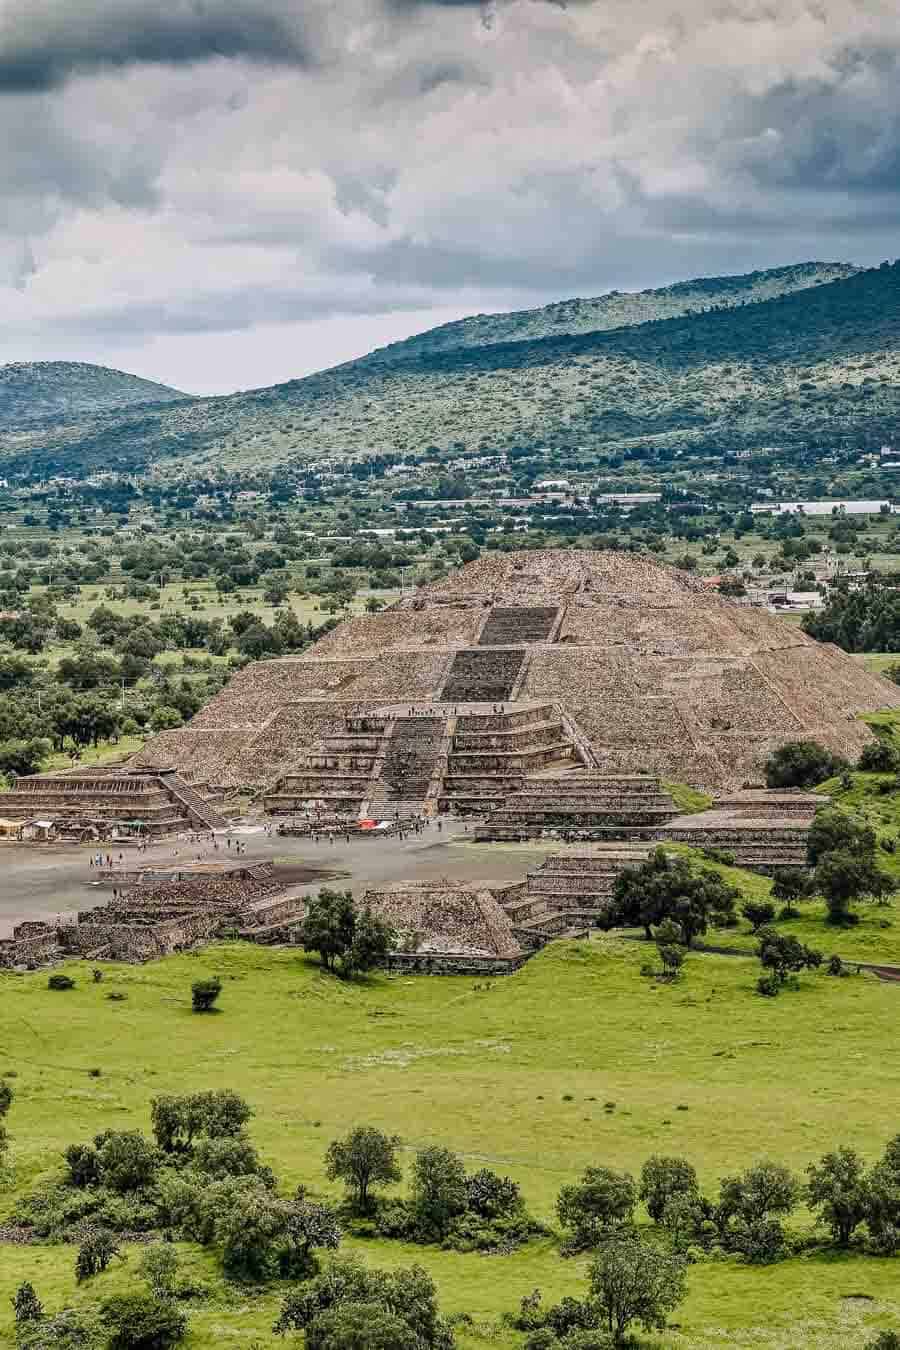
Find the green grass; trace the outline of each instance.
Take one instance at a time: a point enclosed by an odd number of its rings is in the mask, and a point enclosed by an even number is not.
[[[712,795],[693,788],[685,784],[665,781],[662,784],[663,790],[668,792],[681,812],[685,814],[692,814],[704,811],[711,807],[714,799]]]
[[[83,767],[107,764],[137,753],[145,743],[145,737],[137,736],[120,736],[118,742],[104,742],[97,747],[88,746],[81,751],[75,767]],[[73,763],[71,754],[64,752],[51,755],[45,764],[45,770],[49,771],[73,768]]]
[[[252,1136],[287,1188],[302,1182],[330,1194],[321,1163],[328,1141],[355,1123],[372,1123],[403,1135],[408,1150],[432,1142],[462,1151],[470,1167],[488,1164],[518,1180],[533,1212],[551,1222],[556,1192],[590,1163],[637,1169],[652,1151],[687,1155],[711,1191],[721,1176],[768,1154],[801,1169],[826,1149],[845,1142],[874,1159],[895,1127],[896,1077],[891,1055],[900,990],[866,977],[840,981],[816,974],[773,1002],[755,996],[756,963],[738,958],[689,956],[685,979],[671,988],[643,979],[637,971],[647,952],[639,945],[604,938],[591,943],[555,943],[514,977],[485,983],[464,978],[375,979],[350,986],[325,977],[298,952],[226,944],[141,967],[110,967],[98,986],[78,964],[67,967],[79,984],[70,994],[48,992],[46,973],[3,977],[0,986],[0,1072],[15,1068],[17,1096],[9,1121],[14,1172],[0,1212],[10,1209],[13,1197],[56,1170],[61,1148],[107,1127],[146,1127],[153,1094],[231,1086],[256,1107]],[[867,1338],[859,1324],[900,1326],[895,1264],[858,1256],[836,1264],[824,1254],[757,1271],[726,1262],[692,1269],[689,1299],[676,1316],[682,1330],[646,1342],[659,1347],[861,1347]],[[458,1338],[462,1347],[521,1344],[509,1331],[488,1334],[499,1316],[537,1285],[551,1298],[582,1288],[584,1262],[561,1262],[552,1243],[543,1241],[514,1256],[489,1259],[384,1243],[361,1244],[367,1259],[386,1264],[422,1260],[438,1281],[445,1310],[471,1312],[478,1325]],[[47,1305],[101,1298],[130,1282],[134,1258],[75,1294],[70,1248],[0,1248],[0,1344],[9,1344],[8,1298],[21,1278],[32,1278]],[[226,1289],[215,1275],[216,1298],[195,1311],[190,1350],[267,1344],[278,1290],[259,1296]],[[200,1019],[189,1010],[189,983],[207,972],[223,977],[222,1015]],[[210,1276],[209,1257],[191,1250],[188,1260]],[[129,994],[120,1004],[104,997],[114,987]],[[868,1294],[876,1303],[846,1302],[850,1293]]]

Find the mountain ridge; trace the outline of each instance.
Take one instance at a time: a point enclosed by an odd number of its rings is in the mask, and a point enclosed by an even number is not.
[[[552,334],[502,340],[492,318],[518,332],[554,307],[506,316],[475,316],[475,341],[460,345],[468,320],[434,330],[301,379],[232,395],[175,401],[101,413],[12,438],[0,436],[0,453],[58,470],[62,464],[95,465],[112,455],[133,467],[160,461],[269,466],[337,454],[474,444],[563,444],[616,449],[642,440],[672,449],[686,445],[802,444],[852,435],[866,442],[891,435],[900,415],[900,264],[862,270],[849,264],[804,264],[741,277],[693,280],[655,292],[634,293],[644,306],[655,293],[688,309],[674,316],[665,310],[642,323],[614,324],[621,293],[591,301],[595,313],[606,304],[606,326],[582,331],[583,312],[573,309]]]

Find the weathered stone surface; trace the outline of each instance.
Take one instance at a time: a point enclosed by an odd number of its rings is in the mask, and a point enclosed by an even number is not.
[[[570,762],[607,775],[645,774],[719,791],[759,781],[766,756],[784,741],[808,737],[852,758],[872,736],[856,714],[884,706],[900,706],[900,689],[835,648],[817,643],[775,617],[712,595],[693,576],[642,556],[604,551],[548,550],[487,555],[378,614],[347,620],[302,657],[257,663],[239,673],[189,726],[150,741],[136,763],[190,767],[216,786],[273,789],[277,781],[314,767],[303,756],[328,753],[327,740],[355,716],[398,718],[413,704],[423,705],[423,716],[443,720],[442,740],[450,741],[442,783],[434,773],[427,798],[450,809],[466,798],[472,811],[486,808],[467,782],[509,775],[521,779],[561,762],[554,747],[568,746]],[[474,760],[463,737],[493,729],[469,724],[471,716],[499,718],[497,731],[512,732],[518,712],[550,708],[532,742],[520,736],[489,760],[483,741]],[[348,815],[366,804],[354,783],[344,798]],[[555,721],[566,733],[554,742],[547,725]],[[417,799],[400,784],[403,800]],[[379,782],[373,763],[370,788]],[[303,800],[305,784],[292,797]]]

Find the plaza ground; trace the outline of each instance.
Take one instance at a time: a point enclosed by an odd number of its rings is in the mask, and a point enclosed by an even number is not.
[[[422,834],[359,839],[336,836],[333,843],[265,833],[262,826],[237,827],[228,835],[219,835],[217,851],[206,836],[200,843],[181,839],[154,845],[142,854],[133,846],[103,847],[117,859],[122,851],[126,865],[137,860],[144,864],[183,862],[204,858],[229,859],[228,837],[246,846],[245,861],[274,861],[287,882],[295,882],[298,867],[322,872],[325,885],[330,880],[361,895],[369,886],[404,880],[425,880],[451,877],[460,881],[514,882],[520,879],[555,847],[550,842],[535,848],[474,844],[474,824],[448,820],[426,826]],[[111,890],[94,882],[89,859],[102,846],[0,843],[0,937],[10,936],[14,924],[102,904],[111,897]]]

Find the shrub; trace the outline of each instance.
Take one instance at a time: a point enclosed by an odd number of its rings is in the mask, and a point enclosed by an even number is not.
[[[55,973],[48,978],[48,988],[52,990],[59,991],[70,990],[75,988],[75,980],[65,974]]]
[[[219,979],[216,977],[197,981],[192,984],[192,1008],[195,1013],[204,1013],[212,1011],[221,993],[222,985]]]
[[[801,740],[787,743],[774,751],[766,762],[765,769],[766,783],[769,788],[810,788],[839,773],[844,766],[844,761],[830,752],[819,743],[811,740]]]
[[[155,1243],[145,1248],[138,1265],[139,1274],[148,1284],[153,1294],[158,1298],[168,1297],[172,1295],[175,1285],[178,1267],[178,1255],[172,1243]]]
[[[43,1307],[31,1283],[26,1281],[19,1286],[12,1301],[16,1326],[20,1328],[23,1324],[40,1321],[44,1315]]]
[[[113,1233],[103,1228],[97,1228],[89,1231],[80,1244],[76,1258],[75,1272],[78,1283],[105,1271],[114,1257],[120,1255],[120,1248]]]
[[[742,907],[742,913],[751,925],[752,930],[755,934],[763,927],[772,923],[775,917],[775,906],[770,902],[758,902],[748,901]]]
[[[900,755],[895,747],[886,740],[879,738],[864,747],[858,762],[858,769],[865,772],[887,773],[897,772],[900,767]]]
[[[184,1312],[171,1300],[158,1298],[150,1294],[126,1294],[107,1301],[101,1309],[101,1321],[109,1333],[108,1350],[169,1350],[183,1340],[187,1332],[188,1320]]]

